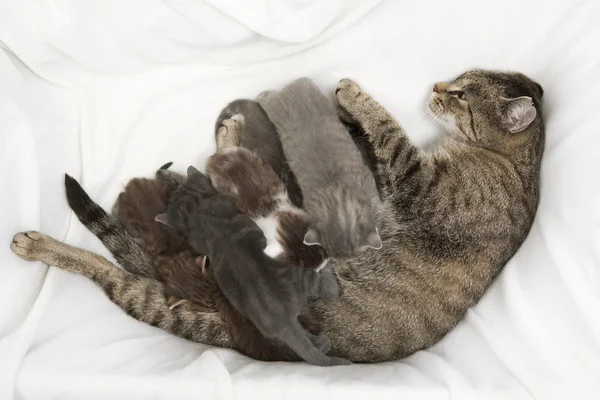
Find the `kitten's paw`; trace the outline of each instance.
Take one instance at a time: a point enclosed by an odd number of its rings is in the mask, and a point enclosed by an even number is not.
[[[168,306],[169,310],[171,310],[179,306],[187,303],[187,300],[179,298],[175,296],[169,296],[166,301]]]
[[[27,261],[40,261],[47,262],[50,254],[52,253],[52,247],[53,239],[36,231],[30,231],[23,233],[19,233],[14,236],[10,247],[13,252],[21,258]]]
[[[217,150],[219,150],[230,147],[235,147],[239,146],[241,135],[241,133],[244,121],[244,116],[241,114],[234,114],[230,119],[226,119],[221,122],[221,126],[218,128],[216,136]]]
[[[330,342],[328,338],[324,333],[321,333],[313,337],[313,343],[319,350],[325,354],[327,354],[329,351],[331,347]]]
[[[335,300],[339,297],[340,291],[340,286],[331,266],[329,265],[320,272],[319,291],[319,296],[322,300],[326,302],[330,302]]]
[[[343,120],[352,121],[357,114],[361,112],[361,104],[365,101],[366,96],[358,84],[349,79],[342,79],[339,83],[335,91],[336,96],[341,112],[339,112]]]
[[[352,364],[349,360],[339,357],[328,357],[327,362],[322,366],[329,366],[327,367],[335,366],[339,366],[352,365]]]

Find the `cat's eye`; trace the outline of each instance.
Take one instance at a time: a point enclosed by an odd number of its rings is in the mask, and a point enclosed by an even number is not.
[[[466,95],[465,92],[461,91],[450,91],[447,93],[458,98],[463,101],[467,100],[466,99]]]

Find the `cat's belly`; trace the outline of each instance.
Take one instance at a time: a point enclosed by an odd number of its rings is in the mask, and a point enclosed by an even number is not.
[[[264,248],[264,253],[270,257],[274,258],[278,256],[283,253],[283,249],[281,245],[277,239],[277,228],[278,224],[277,220],[273,217],[268,217],[264,218],[258,218],[253,221],[259,226],[265,236],[267,241],[267,245],[265,249]]]

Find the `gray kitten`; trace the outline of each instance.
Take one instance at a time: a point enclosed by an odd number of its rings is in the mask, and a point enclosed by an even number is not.
[[[273,259],[264,253],[267,244],[265,236],[257,224],[237,208],[231,200],[216,191],[208,177],[192,167],[188,167],[188,179],[177,188],[170,198],[166,213],[157,215],[156,220],[167,225],[186,236],[193,249],[208,256],[217,282],[223,293],[232,306],[251,321],[264,336],[285,343],[304,360],[315,365],[328,366],[350,364],[346,359],[326,356],[323,351],[329,351],[329,341],[324,334],[313,335],[303,328],[297,317],[307,309],[309,298],[328,297],[328,293],[319,293],[326,286],[319,283],[323,275],[312,269],[301,268]]]
[[[305,244],[318,244],[324,247],[329,256],[339,258],[356,256],[368,248],[380,249],[382,245],[375,223],[375,213],[379,200],[377,188],[373,175],[343,124],[339,121],[335,105],[325,97],[309,78],[300,78],[279,91],[265,92],[259,96],[259,102],[278,131],[285,155],[303,193],[303,204],[310,217],[311,226],[305,236]]]

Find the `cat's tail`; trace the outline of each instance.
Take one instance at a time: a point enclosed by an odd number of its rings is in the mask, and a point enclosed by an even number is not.
[[[127,232],[116,217],[107,213],[103,208],[93,201],[77,181],[65,173],[65,186],[68,203],[83,225],[101,240],[118,262],[129,272],[156,279],[161,279],[153,265],[151,258]]]

